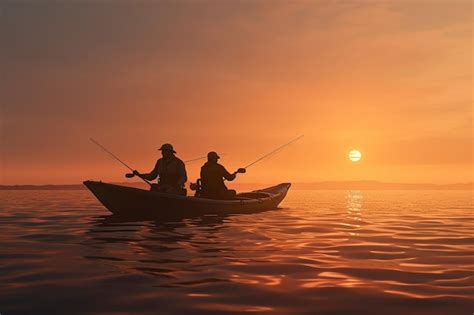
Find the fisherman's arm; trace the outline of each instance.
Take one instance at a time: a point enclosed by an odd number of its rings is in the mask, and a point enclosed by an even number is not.
[[[223,176],[226,180],[231,181],[233,181],[236,177],[236,173],[234,173],[232,174],[227,171],[223,166],[222,168]]]
[[[224,175],[223,177],[227,180],[231,181],[235,179],[237,174],[240,173],[246,173],[246,169],[244,168],[239,168],[238,170],[231,174],[223,167]]]
[[[132,173],[146,180],[150,180],[149,181],[153,180],[157,178],[159,174],[159,162],[158,160],[153,170],[149,173],[142,174],[137,171],[135,171]]]
[[[184,162],[180,161],[178,165],[178,172],[179,176],[178,183],[179,187],[180,187],[184,186],[187,181],[187,175]]]

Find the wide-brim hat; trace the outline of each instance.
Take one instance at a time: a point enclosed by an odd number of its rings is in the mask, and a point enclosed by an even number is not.
[[[158,150],[163,151],[170,151],[174,153],[176,153],[176,152],[171,144],[167,143],[163,144]]]

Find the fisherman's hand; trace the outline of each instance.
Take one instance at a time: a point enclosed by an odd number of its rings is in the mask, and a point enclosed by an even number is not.
[[[246,169],[244,168],[240,168],[235,172],[238,173],[246,173]]]
[[[140,173],[136,170],[135,170],[131,173],[127,173],[125,176],[128,178],[133,178],[135,176],[140,176]]]

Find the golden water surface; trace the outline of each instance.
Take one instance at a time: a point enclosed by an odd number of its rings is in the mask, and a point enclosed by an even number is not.
[[[0,314],[20,314],[345,314],[472,314],[474,291],[473,199],[471,191],[295,191],[290,192],[281,209],[257,214],[218,217],[210,216],[167,222],[122,220],[111,215],[86,191],[0,191]]]

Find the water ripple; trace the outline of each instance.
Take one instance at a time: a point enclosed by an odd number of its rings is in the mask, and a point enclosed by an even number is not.
[[[473,269],[474,245],[473,201],[471,192],[397,191],[291,191],[282,209],[251,215],[229,216],[206,216],[174,222],[132,221],[110,215],[86,191],[2,191],[0,221],[2,232],[0,236],[0,312],[7,314],[89,313],[118,314],[126,313],[145,314],[189,314],[369,314],[373,313],[396,314],[471,314],[474,283]]]

